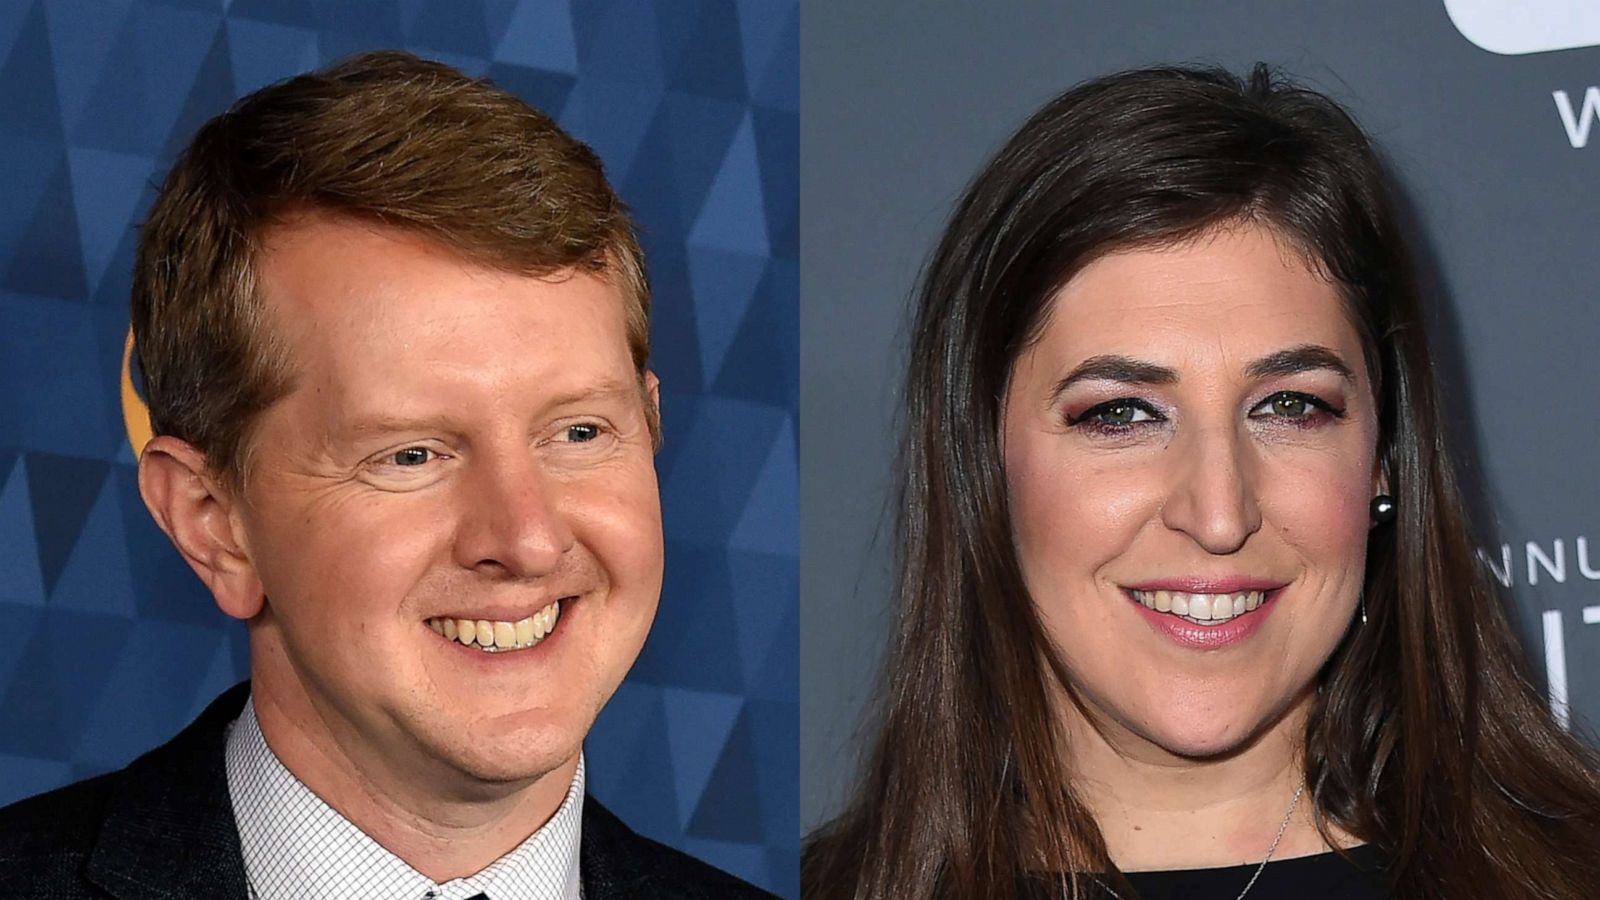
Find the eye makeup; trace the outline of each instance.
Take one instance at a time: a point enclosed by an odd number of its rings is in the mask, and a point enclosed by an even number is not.
[[[1092,436],[1114,437],[1127,436],[1148,426],[1167,422],[1167,416],[1149,402],[1139,398],[1123,397],[1097,403],[1077,413],[1063,412],[1064,421],[1069,428],[1077,429]]]
[[[1062,418],[1067,427],[1095,437],[1125,437],[1145,428],[1168,422],[1169,416],[1149,401],[1134,397],[1119,397],[1090,405],[1078,412],[1062,411]],[[1346,418],[1346,409],[1313,393],[1296,390],[1279,390],[1271,393],[1251,407],[1247,415],[1250,419],[1302,430],[1310,430]]]
[[[1279,390],[1268,396],[1251,409],[1250,415],[1251,419],[1270,419],[1294,428],[1309,429],[1327,424],[1329,420],[1343,420],[1346,416],[1346,409],[1311,393],[1293,390]],[[1257,413],[1264,408],[1271,408],[1267,413]]]

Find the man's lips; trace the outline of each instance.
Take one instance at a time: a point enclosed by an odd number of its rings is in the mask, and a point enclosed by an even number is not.
[[[494,621],[516,621],[533,615],[545,609],[553,603],[558,602],[565,606],[579,599],[582,594],[575,593],[562,595],[552,594],[541,600],[513,605],[493,605],[483,604],[471,606],[459,606],[433,613],[425,618],[445,618]]]
[[[527,649],[542,644],[555,630],[564,605],[571,605],[573,601],[552,600],[534,614],[516,620],[456,617],[431,617],[423,623],[438,635],[450,642],[492,653]]]

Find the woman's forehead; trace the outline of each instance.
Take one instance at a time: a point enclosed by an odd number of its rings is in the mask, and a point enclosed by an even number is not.
[[[1054,355],[1097,355],[1111,353],[1140,357],[1165,354],[1172,365],[1209,350],[1228,356],[1258,356],[1287,346],[1312,343],[1359,354],[1359,340],[1339,288],[1311,266],[1296,248],[1263,226],[1240,226],[1208,232],[1175,244],[1119,250],[1101,256],[1083,268],[1052,296],[1046,322],[1039,334],[1039,348]]]

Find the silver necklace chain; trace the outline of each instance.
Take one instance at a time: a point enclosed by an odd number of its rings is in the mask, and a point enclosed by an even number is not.
[[[1260,877],[1276,850],[1290,823],[1305,788],[1305,783],[1302,778],[1278,831],[1263,860],[1256,868],[1250,879],[1235,900],[1243,900]],[[1116,900],[1125,900],[1117,892],[1097,876],[1093,879]]]

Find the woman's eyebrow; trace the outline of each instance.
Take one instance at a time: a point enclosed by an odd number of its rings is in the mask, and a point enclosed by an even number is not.
[[[1313,344],[1305,344],[1268,354],[1250,363],[1244,371],[1247,376],[1258,379],[1276,377],[1314,370],[1328,370],[1338,374],[1345,382],[1353,384],[1356,379],[1351,369],[1336,352],[1325,346]]]
[[[1085,360],[1057,382],[1051,396],[1058,397],[1073,385],[1083,381],[1106,381],[1134,385],[1170,385],[1180,381],[1179,373],[1172,368],[1122,355],[1098,355]],[[1330,370],[1352,384],[1356,378],[1338,353],[1327,347],[1315,344],[1304,344],[1274,352],[1253,361],[1244,368],[1245,376],[1255,379],[1276,377],[1316,370]]]
[[[1099,355],[1085,360],[1057,382],[1051,397],[1056,397],[1078,382],[1089,380],[1118,382],[1128,384],[1165,385],[1177,383],[1179,376],[1175,369],[1121,355]]]

